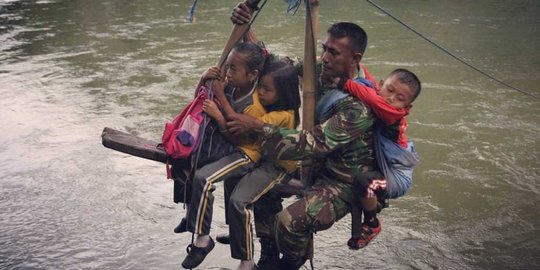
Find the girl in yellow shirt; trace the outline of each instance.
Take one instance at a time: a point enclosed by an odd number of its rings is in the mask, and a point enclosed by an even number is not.
[[[296,168],[296,161],[271,161],[263,159],[255,169],[243,176],[234,189],[229,200],[228,215],[231,256],[242,261],[237,269],[254,269],[255,264],[253,260],[253,237],[251,225],[252,209],[255,202],[277,184],[291,178],[291,174]],[[299,83],[298,76],[292,65],[282,62],[274,62],[263,69],[258,89],[259,98],[267,113],[260,117],[251,119],[253,128],[258,129],[265,123],[285,128],[292,129],[297,128],[299,121],[298,110],[300,106],[300,99],[298,87]],[[266,238],[265,232],[257,230],[257,236]]]

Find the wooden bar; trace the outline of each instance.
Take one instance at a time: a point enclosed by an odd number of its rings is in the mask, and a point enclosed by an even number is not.
[[[167,161],[167,155],[163,147],[161,147],[159,142],[157,142],[139,137],[134,135],[107,127],[106,126],[102,132],[102,143],[105,147],[124,153],[139,157],[164,163]]]

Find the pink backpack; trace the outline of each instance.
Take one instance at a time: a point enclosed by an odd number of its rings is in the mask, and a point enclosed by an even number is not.
[[[185,107],[183,111],[172,120],[172,122],[166,122],[165,129],[162,138],[162,144],[168,156],[173,159],[188,158],[194,151],[196,149],[200,139],[201,126],[202,126],[204,118],[204,114],[202,109],[204,100],[206,100],[208,96],[208,90],[205,86],[201,86],[197,91],[196,97]],[[167,170],[169,179],[169,171]]]

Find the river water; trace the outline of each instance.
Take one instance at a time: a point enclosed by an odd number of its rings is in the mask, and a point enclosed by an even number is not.
[[[105,125],[159,141],[165,121],[179,112],[189,99],[201,73],[216,62],[231,29],[228,18],[236,0],[199,1],[194,24],[186,23],[185,18],[192,1],[65,0],[21,1],[0,0],[0,217],[0,269],[179,269],[190,239],[189,235],[175,235],[172,230],[185,210],[172,202],[172,183],[165,179],[165,165],[113,151],[102,146],[100,135]],[[365,1],[322,1],[319,19],[319,40],[330,23],[338,21],[353,21],[364,27],[370,36],[368,49],[363,61],[378,79],[399,66],[411,69],[419,75],[424,87],[409,117],[409,135],[415,142],[422,159],[415,171],[414,186],[406,196],[396,200],[382,213],[383,231],[373,243],[361,251],[350,251],[346,246],[350,225],[348,216],[329,230],[316,234],[315,269],[540,269],[540,183],[539,179],[540,157],[540,104],[538,99],[500,85],[458,62],[397,23]],[[427,1],[416,0],[400,1],[375,1],[422,33],[479,68],[505,82],[540,97],[540,4],[537,0]],[[301,57],[303,48],[303,8],[296,16],[286,15],[284,1],[269,1],[253,28],[273,52]],[[228,246],[218,245],[199,269],[235,268],[237,262],[229,258]],[[218,189],[213,234],[225,232],[221,187]]]

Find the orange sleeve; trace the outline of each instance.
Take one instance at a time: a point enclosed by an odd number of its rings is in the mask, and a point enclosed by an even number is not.
[[[366,79],[367,79],[372,82],[372,83],[375,87],[376,92],[378,93],[380,91],[379,86],[377,82],[374,77],[373,77],[369,71],[365,66],[361,64],[362,65],[360,65],[364,73]]]
[[[376,91],[373,89],[360,83],[358,83],[351,79],[348,79],[343,88],[355,97],[359,99],[372,109],[378,118],[388,125],[392,124],[407,115],[407,110],[397,109],[393,107],[384,101],[382,97],[378,95]]]

